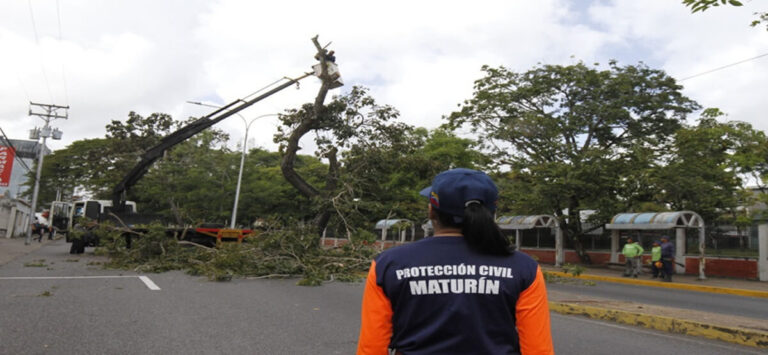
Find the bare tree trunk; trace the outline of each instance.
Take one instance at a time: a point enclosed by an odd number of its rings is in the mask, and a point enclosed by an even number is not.
[[[337,150],[335,147],[325,154],[325,155],[329,162],[329,166],[325,189],[326,195],[321,197],[325,199],[330,198],[329,194],[336,190],[338,186],[339,166],[337,158]],[[328,205],[330,201],[322,201],[323,207],[319,213],[315,218],[314,222],[321,234],[329,222],[332,212]]]
[[[591,264],[591,258],[587,252],[581,240],[582,235],[581,230],[581,218],[578,208],[578,201],[571,197],[571,202],[568,211],[568,215],[569,221],[567,225],[569,228],[566,229],[567,236],[572,239],[574,250],[579,257],[582,263],[587,264]]]
[[[320,46],[317,35],[312,40],[317,50],[316,58],[320,60],[322,70],[320,77],[322,84],[313,103],[312,114],[304,117],[296,128],[291,134],[286,145],[281,163],[281,170],[284,178],[304,196],[311,199],[317,199],[323,197],[320,191],[309,183],[295,171],[294,167],[300,140],[304,135],[316,127],[325,110],[324,102],[331,85],[332,79],[327,75],[326,57],[327,51]],[[329,172],[325,189],[326,194],[336,188],[339,168],[336,156],[336,148],[326,154],[329,161]],[[321,234],[328,223],[332,212],[327,208],[326,202],[322,202],[323,206],[313,221]]]

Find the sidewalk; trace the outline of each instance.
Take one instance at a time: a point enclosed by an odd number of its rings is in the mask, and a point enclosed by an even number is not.
[[[555,291],[548,294],[550,310],[563,314],[574,315],[637,326],[674,333],[709,338],[759,348],[768,348],[768,326],[765,320],[659,306],[587,296],[573,293]],[[542,271],[551,275],[562,277],[656,287],[671,288],[705,292],[755,297],[768,298],[768,282],[720,278],[711,278],[700,281],[696,275],[675,275],[672,282],[662,282],[651,278],[647,272],[636,278],[623,277],[623,270],[604,268],[586,268],[580,276],[565,274],[562,269],[547,265],[542,265]]]
[[[697,275],[688,275],[674,274],[672,280],[672,284],[676,284],[722,288],[750,290],[764,292],[768,293],[768,282],[751,280],[714,277],[709,277],[705,280],[699,280]],[[651,278],[651,274],[646,272],[642,274],[637,278],[633,278],[623,277],[623,269],[618,268],[614,269],[602,267],[586,267],[581,275],[588,276],[588,275],[599,277],[594,279],[611,282],[615,281],[623,283],[631,283],[647,285],[651,285],[660,284],[656,287],[665,287],[674,286],[656,279]],[[542,271],[559,272],[563,272],[562,268],[551,266],[553,265],[542,265]],[[612,280],[614,278],[620,280]]]
[[[49,240],[45,236],[41,243],[33,239],[30,245],[25,245],[25,237],[16,238],[0,238],[0,267],[21,256],[26,255],[38,249],[44,245],[53,241]]]

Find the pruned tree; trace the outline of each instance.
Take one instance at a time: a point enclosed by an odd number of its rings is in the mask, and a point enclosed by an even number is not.
[[[313,103],[305,105],[299,110],[289,110],[287,115],[281,117],[282,122],[292,129],[287,136],[280,131],[275,138],[276,142],[282,142],[281,151],[283,155],[281,163],[281,170],[285,179],[299,191],[303,196],[313,199],[320,197],[320,191],[298,174],[295,168],[295,164],[300,141],[303,136],[312,130],[321,128],[330,120],[328,111],[324,103],[334,79],[329,75],[328,62],[329,51],[318,43],[318,36],[315,36],[312,41],[317,51],[315,58],[320,61],[321,71],[319,77],[322,83]],[[335,190],[337,184],[339,165],[337,157],[337,150],[334,146],[324,151],[320,155],[328,160],[328,174],[325,185],[324,190],[329,191]],[[326,226],[330,217],[330,211],[322,210],[317,216],[314,222],[321,230]]]
[[[391,121],[400,114],[393,108],[385,105],[378,105],[365,88],[353,87],[348,94],[336,97],[328,104],[324,104],[328,92],[334,85],[336,78],[329,71],[329,63],[334,59],[329,51],[321,46],[315,36],[312,40],[317,50],[315,58],[319,60],[322,69],[319,76],[322,83],[313,103],[308,103],[297,109],[292,109],[280,116],[283,127],[279,127],[274,140],[279,144],[282,155],[281,170],[285,179],[303,195],[313,201],[316,211],[313,223],[320,233],[324,230],[339,203],[340,195],[354,200],[355,188],[350,184],[341,181],[342,165],[339,158],[340,150],[365,149],[365,145],[374,146],[389,138],[402,135],[407,126]],[[301,138],[311,132],[315,134],[316,156],[327,161],[328,169],[324,181],[311,182],[296,171],[295,164]]]

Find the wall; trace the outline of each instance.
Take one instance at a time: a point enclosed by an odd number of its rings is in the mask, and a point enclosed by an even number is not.
[[[536,257],[539,262],[549,264],[554,264],[555,260],[555,249],[540,249],[522,248],[521,251],[529,255]],[[610,252],[606,251],[605,252],[597,251],[592,252],[588,251],[587,253],[590,257],[593,263],[599,265],[608,263],[610,258]],[[580,259],[574,250],[565,250],[565,258],[564,262],[569,263],[580,263]]]
[[[25,235],[26,229],[29,222],[29,205],[24,201],[10,198],[6,195],[0,196],[0,237],[11,238]]]
[[[759,278],[757,273],[758,267],[756,259],[737,258],[709,257],[706,260],[706,275],[711,276],[732,277],[736,278],[755,279]],[[555,264],[555,249],[539,249],[523,248],[521,251],[533,257],[543,264]],[[610,251],[587,251],[594,265],[604,265],[609,263],[610,257]],[[691,275],[698,275],[698,257],[693,256],[685,257],[685,273]],[[565,263],[580,263],[578,256],[574,250],[565,250]],[[342,239],[326,238],[323,245],[327,247],[340,246],[348,242],[346,239]],[[406,243],[390,241],[376,241],[374,244],[380,248],[385,249]],[[644,265],[649,263],[651,256],[647,254],[642,257]],[[619,254],[619,263],[623,264],[625,261],[624,255]]]
[[[320,241],[324,247],[338,247],[342,246],[347,243],[348,243],[348,239],[336,238],[324,238]],[[408,243],[409,242],[390,241],[386,241],[377,240],[373,244],[380,249],[384,250],[392,247]]]
[[[757,260],[753,259],[739,258],[728,258],[718,257],[720,258],[706,257],[705,274],[708,276],[718,276],[739,278],[758,279],[757,268]],[[686,257],[685,264],[685,274],[691,274],[698,275],[699,257]]]

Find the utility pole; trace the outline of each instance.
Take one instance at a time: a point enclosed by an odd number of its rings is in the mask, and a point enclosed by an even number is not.
[[[51,137],[56,140],[61,139],[62,132],[56,128],[51,128],[49,124],[51,120],[60,119],[68,119],[68,112],[69,106],[61,106],[49,104],[43,104],[30,102],[29,116],[37,116],[43,119],[46,124],[40,129],[36,127],[30,131],[30,138],[37,141],[41,137],[43,138],[39,150],[36,176],[31,205],[30,222],[27,230],[25,242],[26,245],[30,245],[32,232],[31,223],[34,221],[39,191],[39,185],[45,151],[45,144],[48,137]],[[33,108],[42,109],[42,112],[33,112]],[[59,110],[64,110],[63,114],[59,114]]]

